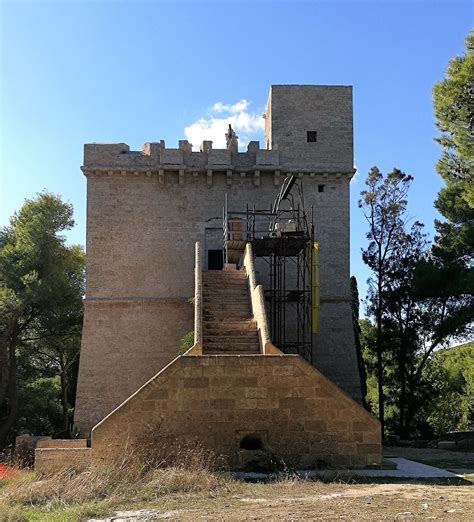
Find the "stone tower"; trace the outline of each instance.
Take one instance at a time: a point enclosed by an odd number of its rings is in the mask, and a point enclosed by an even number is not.
[[[351,319],[349,273],[349,186],[353,173],[352,88],[345,86],[273,85],[270,91],[266,110],[265,149],[260,149],[258,142],[250,142],[246,152],[238,152],[235,147],[214,150],[210,141],[203,142],[200,152],[194,152],[188,141],[179,141],[179,148],[166,148],[164,141],[143,144],[142,151],[130,151],[127,144],[85,144],[82,170],[87,178],[87,283],[84,324],[75,417],[75,424],[83,436],[88,436],[92,427],[177,356],[179,339],[193,328],[193,308],[188,302],[194,287],[194,243],[199,240],[203,248],[203,268],[212,268],[222,249],[222,208],[226,193],[234,210],[251,205],[270,206],[286,174],[295,174],[303,179],[306,204],[314,207],[315,239],[320,243],[321,301],[320,327],[314,343],[313,359],[317,368],[356,400],[360,400],[360,387]]]

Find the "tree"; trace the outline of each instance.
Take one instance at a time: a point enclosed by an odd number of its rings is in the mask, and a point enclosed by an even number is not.
[[[35,366],[35,362],[45,354],[52,358],[56,357],[63,371],[67,371],[68,358],[65,354],[71,351],[71,336],[80,329],[82,318],[82,297],[84,285],[84,254],[78,246],[68,247],[65,243],[65,237],[59,234],[73,227],[72,207],[57,196],[44,192],[35,199],[27,200],[19,212],[11,218],[10,225],[0,231],[0,422],[0,443],[4,441],[17,420],[19,387],[18,378],[19,363]]]
[[[456,259],[468,264],[472,263],[474,243],[474,32],[470,32],[465,41],[465,52],[463,56],[453,58],[450,62],[444,79],[436,84],[433,89],[433,97],[436,125],[441,134],[436,140],[443,149],[441,157],[437,164],[437,169],[447,186],[440,191],[435,206],[446,219],[444,222],[436,221],[437,233],[435,255],[448,260]]]
[[[385,283],[382,294],[384,306],[382,311],[383,371],[384,378],[385,406],[389,408],[389,414],[385,417],[390,429],[398,432],[401,437],[408,438],[412,435],[415,421],[415,430],[426,432],[426,426],[435,424],[427,418],[434,418],[428,412],[431,401],[427,390],[439,391],[441,371],[433,371],[436,354],[435,350],[469,333],[472,314],[472,298],[465,294],[466,283],[464,271],[451,269],[449,273],[444,268],[442,272],[434,265],[433,257],[421,223],[415,221],[409,229],[405,226],[397,233],[394,243],[394,251],[398,254],[387,257]],[[370,374],[377,350],[373,332],[374,327],[370,324],[362,330],[363,351]],[[453,398],[461,397],[452,384],[447,383],[444,389],[451,389]],[[374,393],[371,388],[369,401],[373,403]],[[443,277],[437,280],[441,272]]]
[[[434,355],[427,365],[422,386],[425,390],[426,399],[416,413],[425,417],[427,423],[436,434],[441,434],[455,430],[468,430],[474,404],[474,344],[463,345],[441,350]]]
[[[421,223],[415,221],[407,233],[403,228],[396,236],[396,248],[397,254],[388,258],[387,267],[387,284],[384,292],[385,308],[382,319],[385,336],[391,347],[392,356],[393,374],[397,389],[391,396],[397,402],[399,434],[404,438],[409,437],[409,429],[406,425],[406,409],[409,393],[408,382],[416,364],[416,355],[419,351],[429,332],[422,331],[421,325],[426,323],[423,319],[423,314],[426,310],[417,299],[414,284],[416,269],[418,265],[426,256],[428,244]]]
[[[359,294],[357,280],[355,276],[351,276],[350,280],[352,301],[351,302],[352,318],[355,342],[359,374],[361,388],[362,402],[366,408],[366,403],[367,385],[366,381],[367,377],[365,368],[360,339],[361,331],[359,320],[360,312],[359,314],[360,307]]]
[[[362,253],[364,261],[372,271],[372,276],[368,279],[369,289],[369,302],[368,313],[375,318],[376,328],[376,340],[375,345],[377,364],[378,398],[378,413],[384,434],[384,379],[383,356],[384,351],[382,322],[386,304],[384,298],[384,293],[387,289],[390,258],[397,255],[398,242],[397,238],[403,231],[406,220],[407,193],[413,178],[397,169],[384,176],[377,167],[372,167],[365,182],[367,188],[361,192],[362,199],[358,202],[370,227],[366,235],[370,245]]]

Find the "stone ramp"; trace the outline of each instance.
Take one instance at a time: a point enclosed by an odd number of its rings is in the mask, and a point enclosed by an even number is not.
[[[202,273],[203,289],[202,287],[203,307],[203,355],[260,354],[260,347],[257,327],[252,315],[246,271],[242,270],[210,271]]]
[[[107,463],[116,455],[121,455],[135,438],[141,441],[151,426],[166,444],[197,444],[224,457],[231,470],[243,467],[245,447],[243,441],[250,437],[295,469],[340,468],[356,468],[381,465],[380,425],[377,420],[313,367],[297,355],[184,355],[177,358],[95,427],[92,432],[93,461]]]

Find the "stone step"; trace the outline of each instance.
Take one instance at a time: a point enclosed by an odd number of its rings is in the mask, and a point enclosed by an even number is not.
[[[236,345],[228,344],[229,345],[221,344],[208,344],[210,343],[202,345],[204,350],[218,350],[233,351],[231,350],[238,351],[259,351],[260,347],[258,343]]]
[[[250,302],[249,294],[241,292],[233,294],[228,292],[217,293],[215,292],[209,293],[203,293],[202,298],[206,301],[224,301],[231,302],[235,301],[239,302],[242,301]]]
[[[249,311],[251,310],[251,306],[249,302],[214,302],[204,301],[203,306],[203,311],[209,310],[210,311],[217,309],[224,309],[228,310],[239,309],[244,309]]]
[[[214,302],[204,301],[203,306],[203,311],[209,310],[220,309],[227,309],[231,310],[235,308],[236,309],[245,309],[250,310],[250,302],[233,302],[232,300],[228,301],[220,301]]]
[[[203,335],[204,339],[217,339],[215,340],[237,339],[253,341],[258,341],[258,332],[254,330],[246,330],[242,331],[230,330],[222,332],[214,331],[207,331],[204,329]]]
[[[224,276],[212,274],[212,275],[207,274],[203,274],[202,280],[208,282],[236,282],[247,281],[247,277],[246,274],[244,274],[236,276],[228,276],[226,275]]]
[[[225,319],[229,317],[229,310],[203,310],[202,315],[203,319],[207,320],[218,319]],[[236,318],[251,319],[251,314],[246,310],[232,310],[232,316]]]
[[[225,345],[204,345],[202,349],[206,352],[216,352],[221,351],[219,352],[236,353],[259,353],[260,349],[259,345],[255,344],[250,346]]]
[[[248,284],[247,280],[229,281],[213,281],[203,280],[203,288],[227,288],[231,290],[239,288],[244,289],[248,289]]]
[[[219,335],[223,334],[236,335],[246,335],[250,333],[257,334],[258,332],[254,325],[248,326],[240,326],[232,327],[234,326],[229,327],[223,326],[222,327],[208,326],[203,323],[203,329],[204,335]]]
[[[223,298],[231,296],[241,297],[245,296],[249,297],[249,293],[247,288],[232,289],[225,288],[227,289],[220,289],[204,288],[202,294],[204,296],[215,296]]]
[[[250,301],[235,301],[227,299],[228,300],[223,300],[211,301],[205,300],[204,303],[203,310],[215,308],[219,308],[224,306],[227,308],[236,308],[241,307],[250,308]]]
[[[203,324],[203,328],[206,333],[210,335],[219,335],[222,333],[235,335],[239,335],[244,334],[246,335],[250,333],[257,333],[257,329],[254,325],[250,326],[244,325],[232,325],[228,326],[224,324],[225,325],[215,327],[211,326],[209,327]]]
[[[217,296],[212,294],[207,296],[204,295],[203,298],[206,302],[220,304],[224,302],[229,303],[250,303],[250,299],[246,295],[232,296],[227,295]]]
[[[228,281],[247,280],[247,275],[244,273],[236,275],[230,275],[232,276],[227,275],[215,274],[211,274],[207,273],[207,274],[203,273],[203,278],[201,279],[208,281]]]
[[[242,331],[230,330],[215,332],[206,332],[205,329],[203,335],[204,339],[215,340],[229,339],[234,340],[249,340],[258,339],[258,332],[255,330],[246,330]]]
[[[202,292],[203,296],[217,296],[221,297],[236,296],[247,296],[248,298],[249,293],[247,289],[248,288],[242,289],[231,290],[227,289],[214,289],[204,288]]]
[[[250,317],[251,313],[251,309],[249,304],[234,304],[220,303],[222,304],[211,306],[203,306],[203,312],[213,313],[217,311],[220,312],[227,311],[231,316],[234,311],[239,312],[246,312]]]
[[[223,343],[228,344],[235,343],[239,344],[258,343],[258,336],[257,332],[249,332],[253,335],[242,335],[232,332],[231,335],[212,335],[205,333],[203,337],[213,343]]]
[[[203,282],[242,282],[247,281],[247,277],[245,274],[237,276],[222,276],[218,275],[218,276],[213,275],[211,276],[203,274],[202,278]]]
[[[235,293],[244,292],[248,292],[248,287],[246,283],[244,284],[213,284],[203,283],[203,292],[230,292]]]
[[[206,348],[214,348],[212,349],[220,348],[224,348],[228,349],[232,348],[239,349],[248,349],[259,348],[259,344],[257,340],[251,340],[247,341],[241,340],[240,342],[236,342],[212,341],[204,342],[203,345]]]
[[[246,351],[226,350],[209,350],[203,349],[203,355],[258,355],[261,353],[259,349],[257,350]]]
[[[202,273],[204,277],[237,277],[246,276],[246,270],[225,271],[219,270],[206,270],[208,271],[203,271]]]
[[[257,328],[256,321],[252,318],[233,318],[229,317],[227,318],[221,318],[213,320],[203,319],[203,327],[214,329],[227,328]]]

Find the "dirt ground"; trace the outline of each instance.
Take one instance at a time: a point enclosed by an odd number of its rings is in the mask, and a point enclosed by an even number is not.
[[[343,484],[290,480],[277,483],[242,484],[238,493],[233,492],[213,498],[188,497],[185,503],[182,499],[167,498],[166,508],[151,504],[141,512],[125,511],[119,514],[125,520],[146,520],[154,517],[177,520],[323,520],[327,521],[336,520],[354,521],[363,520],[389,521],[404,520],[437,520],[474,521],[474,454],[434,449],[392,447],[385,450],[386,455],[402,457],[456,472],[465,476],[465,483],[447,485],[429,484],[418,481],[403,483]]]
[[[203,498],[199,496],[176,499],[168,498],[161,506],[149,505],[141,511],[116,513],[125,520],[167,519],[178,520],[340,520],[450,520],[463,521],[474,520],[474,488],[470,486],[450,486],[403,484],[326,484],[315,482],[296,481],[273,484],[246,484],[238,494],[221,495],[217,498]]]
[[[374,521],[431,520],[474,521],[474,454],[440,450],[405,448],[387,448],[384,454],[412,459],[446,469],[465,471],[464,479],[427,482],[422,480],[366,479],[364,483],[345,481],[325,482],[288,478],[266,483],[253,483],[234,480],[228,476],[204,471],[174,470],[158,471],[141,484],[121,477],[104,482],[102,476],[77,475],[64,483],[63,477],[40,480],[31,472],[26,472],[18,479],[7,481],[0,489],[0,522],[73,522],[89,520],[99,521],[178,520],[283,520],[287,521],[312,520]]]

